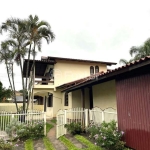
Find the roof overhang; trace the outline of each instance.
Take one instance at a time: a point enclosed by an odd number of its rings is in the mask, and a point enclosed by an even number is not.
[[[84,62],[94,63],[98,63],[105,64],[109,66],[118,64],[114,62],[97,61],[91,60],[77,59],[70,58],[56,57],[50,56],[46,57],[42,56],[41,59],[44,60],[60,60],[71,61]]]
[[[84,83],[80,83],[77,85],[72,86],[61,91],[64,92],[69,92],[80,89],[85,87],[89,87],[93,85],[94,85],[111,80],[116,79],[123,78],[129,76],[133,76],[143,74],[144,72],[149,73],[150,73],[150,58],[149,56],[144,58],[124,66],[118,68],[107,72],[105,73],[103,73],[90,80],[85,81]]]
[[[35,60],[35,75],[38,76],[43,76],[45,72],[45,70],[48,64],[49,65],[54,65],[55,63],[55,61],[53,60]],[[28,60],[26,59],[24,60],[23,69],[23,77],[26,77],[27,65]],[[29,65],[28,76],[29,78],[30,71],[31,69],[33,64],[33,60],[29,60]]]

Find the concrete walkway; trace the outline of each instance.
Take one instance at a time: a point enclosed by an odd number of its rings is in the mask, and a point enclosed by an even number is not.
[[[47,136],[53,145],[56,150],[67,150],[67,148],[57,139],[56,138],[56,125],[51,122],[49,122],[55,126],[48,132]]]

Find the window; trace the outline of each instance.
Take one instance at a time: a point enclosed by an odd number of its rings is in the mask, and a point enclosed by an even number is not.
[[[64,102],[64,106],[68,106],[68,93],[65,93]]]
[[[94,67],[92,65],[90,68],[90,75],[93,75],[94,73]]]
[[[48,97],[48,100],[47,107],[53,107],[53,95],[51,93]]]
[[[95,66],[95,73],[98,73],[99,71],[99,66]]]

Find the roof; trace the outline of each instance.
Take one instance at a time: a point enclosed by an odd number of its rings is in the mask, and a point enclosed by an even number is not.
[[[71,82],[66,83],[56,87],[58,89],[64,88],[68,88],[73,86],[78,85],[85,82],[93,79],[94,78],[95,78],[101,74],[105,72],[102,72],[104,71],[97,73],[93,75],[85,77],[86,78],[82,78]]]
[[[55,61],[53,60],[45,60],[41,59],[43,60],[35,60],[35,69],[36,67],[35,71],[35,75],[39,76],[43,76],[47,66],[47,64],[55,64]],[[26,77],[27,62],[27,59],[24,60],[23,71],[23,76]],[[33,60],[29,60],[29,65],[28,78],[29,76],[29,75],[31,68],[33,64]]]
[[[57,60],[55,59],[60,60],[73,61],[83,62],[96,63],[106,64],[110,66],[112,65],[116,65],[118,63],[113,62],[109,62],[99,61],[89,60],[79,59],[67,58],[59,57],[47,56],[49,57],[42,56],[41,59],[44,60]]]
[[[101,81],[107,81],[111,79],[113,79],[117,76],[125,73],[130,72],[136,69],[141,68],[145,66],[150,65],[150,56],[146,56],[148,57],[142,58],[141,59],[128,64],[106,72],[101,72],[97,74],[91,76],[85,77],[87,78],[77,80],[69,83],[64,84],[58,87],[59,89],[59,87],[63,87],[66,89],[62,90],[68,92],[75,90],[80,89],[78,88],[84,87],[88,85],[93,84],[93,85],[100,82]]]

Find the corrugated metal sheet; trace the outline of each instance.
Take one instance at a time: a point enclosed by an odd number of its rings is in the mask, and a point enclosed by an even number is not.
[[[117,79],[116,81],[117,95],[116,93],[117,99],[118,122],[119,129],[125,131],[124,140],[128,146],[137,150],[150,150],[150,74],[145,74],[147,75],[143,75],[130,78],[126,79]]]

